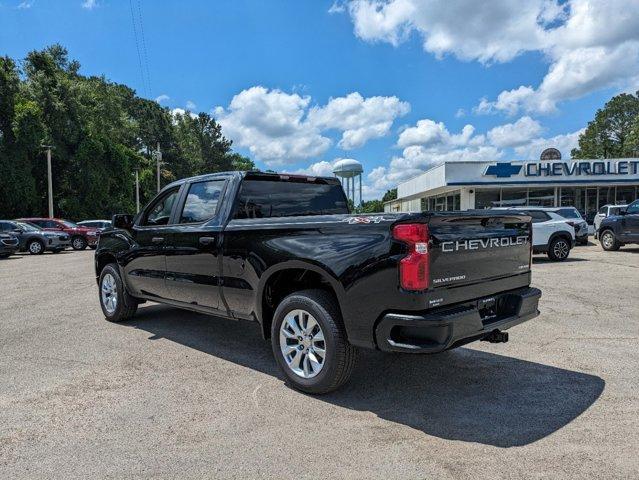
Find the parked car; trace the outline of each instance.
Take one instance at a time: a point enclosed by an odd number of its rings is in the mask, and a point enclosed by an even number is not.
[[[571,222],[567,220],[556,212],[557,209],[544,207],[524,207],[520,209],[516,209],[505,207],[497,207],[492,210],[512,210],[521,214],[530,215],[532,219],[533,234],[532,237],[534,254],[546,254],[552,261],[562,261],[569,257],[570,250],[575,246],[575,229]]]
[[[573,227],[575,231],[575,240],[578,245],[588,245],[588,223],[581,215],[579,211],[574,207],[558,207],[556,208],[545,208],[542,210],[556,213],[568,221],[566,222]]]
[[[0,258],[6,258],[16,252],[19,248],[19,240],[15,235],[7,233],[0,233]]]
[[[139,303],[148,300],[221,317],[258,321],[265,338],[269,338],[277,362],[291,385],[305,392],[322,393],[334,390],[348,379],[355,365],[358,346],[392,352],[436,353],[477,340],[507,342],[506,330],[539,314],[537,307],[541,291],[531,287],[531,217],[514,212],[480,211],[401,213],[351,215],[343,189],[337,179],[249,172],[228,172],[185,179],[166,186],[135,218],[130,215],[114,215],[114,229],[101,233],[95,256],[95,269],[100,305],[107,321],[123,321],[134,315]]]
[[[599,209],[598,213],[595,215],[593,225],[594,223],[594,235],[595,239],[599,239],[599,228],[602,221],[605,218],[612,215],[618,215],[621,210],[624,210],[629,206],[626,204],[622,205],[605,205]]]
[[[98,231],[102,231],[106,229],[111,228],[111,220],[86,220],[76,223],[80,226],[97,229]]]
[[[609,251],[615,251],[625,244],[639,244],[639,199],[633,202],[625,209],[620,209],[617,215],[612,215],[602,219],[599,229],[599,238],[603,249]]]
[[[27,251],[31,254],[41,254],[48,250],[54,253],[57,253],[70,246],[70,237],[65,232],[50,232],[42,229],[34,224],[30,224],[26,222],[21,222],[5,220],[0,220],[0,231],[13,234],[19,239],[19,249],[22,251]]]
[[[69,235],[71,241],[71,245],[74,250],[83,250],[88,246],[94,249],[97,245],[98,231],[93,228],[83,227],[67,220],[54,218],[44,218],[37,217],[33,218],[22,218],[17,220],[34,224],[46,231],[63,232]]]

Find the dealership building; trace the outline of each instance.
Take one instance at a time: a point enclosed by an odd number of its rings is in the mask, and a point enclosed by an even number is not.
[[[619,159],[577,160],[497,161],[488,162],[466,161],[453,161],[442,163],[397,186],[397,199],[383,204],[386,212],[405,211],[482,209],[498,206],[544,206],[548,207],[575,206],[590,223],[599,208],[607,204],[627,204],[639,197],[639,158],[625,158]]]

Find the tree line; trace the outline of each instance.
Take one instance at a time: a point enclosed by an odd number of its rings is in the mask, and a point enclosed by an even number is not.
[[[153,153],[158,142],[162,151],[161,185],[174,180],[199,174],[230,170],[248,170],[256,167],[251,160],[231,150],[231,142],[222,135],[220,126],[209,114],[175,114],[153,101],[139,97],[130,87],[109,81],[103,76],[84,76],[79,73],[80,63],[69,60],[67,51],[58,44],[39,51],[32,51],[19,63],[8,57],[0,57],[0,218],[47,215],[47,168],[43,145],[52,145],[54,212],[56,216],[79,220],[87,218],[109,218],[113,212],[135,212],[135,194],[134,171],[139,170],[141,204],[147,203],[156,193],[156,165]]]

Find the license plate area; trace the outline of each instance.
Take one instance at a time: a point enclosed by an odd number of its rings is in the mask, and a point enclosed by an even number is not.
[[[514,315],[518,308],[519,300],[516,295],[504,294],[484,298],[478,300],[477,308],[481,318],[483,325],[488,325]]]

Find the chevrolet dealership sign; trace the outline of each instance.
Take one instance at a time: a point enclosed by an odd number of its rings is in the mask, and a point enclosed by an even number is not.
[[[562,161],[513,163],[509,162],[498,162],[487,167],[484,172],[484,176],[493,176],[499,178],[508,178],[519,175],[523,172],[524,177],[594,177],[604,175],[637,175],[639,171],[639,160],[635,159],[620,160],[580,160],[568,162]]]

